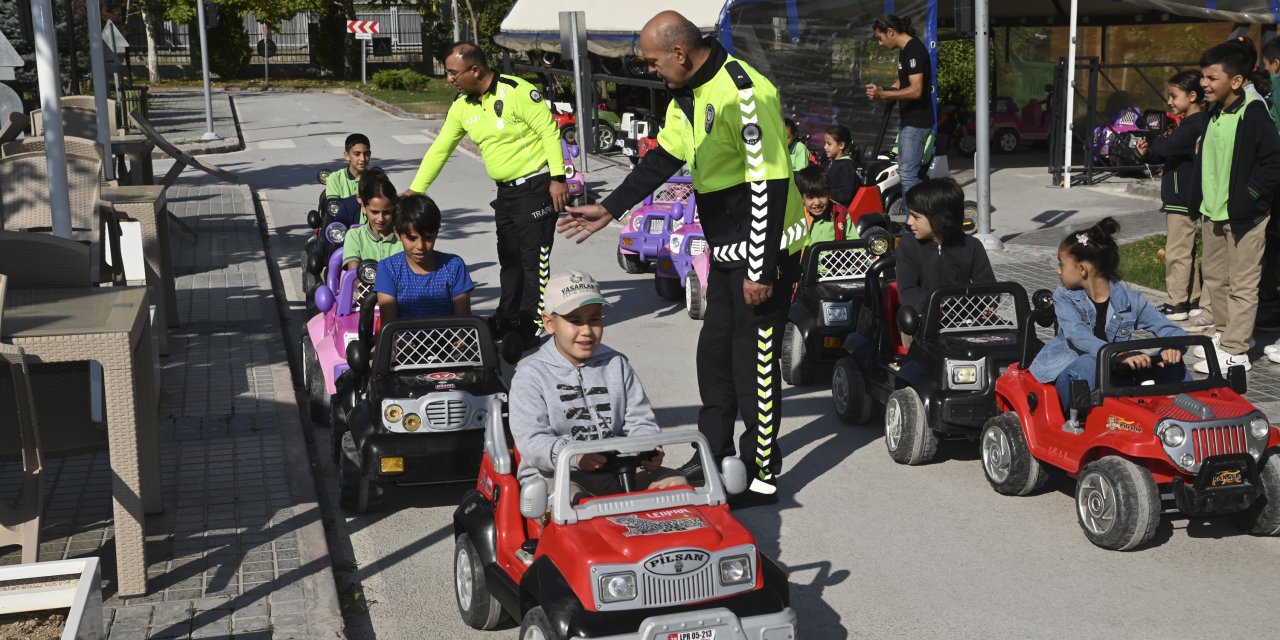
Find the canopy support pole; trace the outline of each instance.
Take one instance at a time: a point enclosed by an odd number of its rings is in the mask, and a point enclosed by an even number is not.
[[[30,0],[43,127],[50,194],[51,222],[53,235],[72,239],[68,178],[66,165],[65,144],[61,114],[60,68],[51,0]]]
[[[91,65],[91,74],[94,93],[99,142],[103,151],[104,178],[110,182],[116,179],[110,140],[114,132],[110,130],[110,122],[108,110],[108,87],[105,68],[102,34],[102,24],[98,0],[86,0],[87,33],[89,42]]]
[[[1074,143],[1073,130],[1075,91],[1078,9],[1078,0],[1071,0],[1068,50],[1065,89],[1065,94],[1062,101],[1065,113],[1064,126],[1064,155],[1062,179],[1062,188],[1067,189],[1071,188],[1072,178],[1071,172],[1072,162],[1072,154]]]
[[[1003,249],[1003,244],[992,231],[991,216],[990,170],[990,65],[989,0],[975,0],[975,50],[976,152],[974,160],[974,174],[976,187],[978,216],[975,236],[987,249],[996,250]]]
[[[215,131],[214,133],[212,114],[211,87],[208,57],[207,40],[207,33],[205,15],[204,0],[197,0],[197,11],[202,69],[203,87],[203,93],[205,108],[206,131],[202,134],[201,139],[208,141],[220,139]],[[264,44],[264,52],[267,45]]]

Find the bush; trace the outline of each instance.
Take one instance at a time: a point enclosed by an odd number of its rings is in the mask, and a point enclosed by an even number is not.
[[[430,81],[429,77],[410,69],[380,70],[372,76],[372,83],[378,90],[395,90],[418,91],[425,89]]]
[[[210,72],[222,79],[242,78],[249,66],[253,52],[247,44],[248,38],[240,14],[223,5],[221,9],[218,25],[208,30],[207,44],[209,53],[209,62]],[[200,55],[198,40],[198,25],[192,24],[188,26],[193,35],[192,60],[195,71],[199,75]]]

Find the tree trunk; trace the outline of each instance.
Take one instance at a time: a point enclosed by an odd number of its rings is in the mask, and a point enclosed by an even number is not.
[[[478,26],[478,22],[475,10],[474,9],[471,0],[464,0],[470,17],[471,29],[470,40],[478,44],[479,43]]]
[[[146,66],[150,83],[154,84],[160,81],[158,58],[157,32],[160,25],[160,17],[154,7],[149,7],[147,3],[141,3],[141,10],[147,46]]]

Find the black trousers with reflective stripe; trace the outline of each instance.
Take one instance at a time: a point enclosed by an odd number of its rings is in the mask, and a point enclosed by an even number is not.
[[[783,332],[799,267],[799,255],[780,255],[777,260],[780,273],[769,300],[755,307],[747,306],[743,296],[743,283],[746,278],[746,266],[728,269],[711,266],[707,287],[707,306],[697,348],[697,372],[702,405],[698,419],[699,430],[707,438],[716,460],[735,455],[733,435],[739,414],[747,427],[739,438],[737,453],[746,465],[750,477],[773,483],[782,469],[779,443],[781,415],[781,389],[780,358]]]
[[[501,291],[497,314],[507,330],[516,328],[519,321],[523,330],[533,332],[542,301],[542,291],[549,276],[549,259],[555,233],[556,215],[548,190],[551,177],[544,174],[514,187],[499,187],[497,197],[491,204],[495,212],[497,232],[497,251],[500,270]]]

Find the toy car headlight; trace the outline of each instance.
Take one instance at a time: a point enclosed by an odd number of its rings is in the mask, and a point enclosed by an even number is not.
[[[821,307],[825,325],[830,326],[842,326],[850,324],[851,302],[822,302]]]
[[[340,212],[342,205],[342,201],[337,198],[330,198],[325,201],[324,207],[328,214],[335,216]]]
[[[972,364],[955,365],[951,370],[950,376],[952,384],[957,385],[971,385],[977,383],[977,366]]]
[[[1185,431],[1182,426],[1175,423],[1167,423],[1158,428],[1157,433],[1165,447],[1179,447],[1185,442],[1186,436]]]
[[[374,284],[376,277],[378,263],[373,260],[364,260],[359,264],[358,273],[358,277],[360,281],[366,284]]]
[[[673,218],[671,221],[671,229],[673,233],[677,231],[684,226],[684,221],[679,218]]]
[[[752,578],[750,559],[747,555],[740,555],[720,559],[719,564],[720,583],[725,586],[741,584],[750,582]]]
[[[888,250],[890,246],[890,240],[887,235],[877,234],[868,241],[868,249],[872,254],[877,256],[884,255]]]
[[[679,253],[681,248],[681,244],[683,237],[674,235],[669,238],[668,243],[670,252],[675,253]]]
[[[636,598],[636,582],[634,573],[627,572],[604,575],[599,579],[599,593],[601,601],[606,603],[632,600]]]
[[[411,413],[404,417],[404,427],[407,431],[414,432],[418,430],[422,425],[422,420],[419,415]]]
[[[325,232],[326,239],[331,243],[336,245],[344,242],[347,231],[347,227],[340,222],[333,222],[326,227]]]
[[[403,417],[404,414],[402,406],[393,404],[386,407],[384,411],[384,417],[387,422],[394,423],[399,422]]]
[[[1264,418],[1255,416],[1249,423],[1250,434],[1253,438],[1258,439],[1266,438],[1270,429],[1270,426]]]
[[[566,179],[574,177],[576,170],[573,164],[565,163],[565,175]]]

